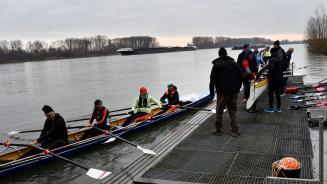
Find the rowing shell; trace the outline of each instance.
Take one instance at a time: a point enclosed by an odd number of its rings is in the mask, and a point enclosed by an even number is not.
[[[269,80],[265,79],[261,81],[255,81],[255,80],[251,82],[250,87],[250,96],[248,100],[247,101],[246,105],[246,109],[250,109],[254,103],[267,88],[268,84],[268,81]]]

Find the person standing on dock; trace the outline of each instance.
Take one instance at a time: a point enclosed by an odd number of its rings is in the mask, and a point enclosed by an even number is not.
[[[245,54],[249,49],[250,51],[250,45],[248,44],[244,44],[243,49],[243,50],[238,56],[237,62],[239,66],[242,70],[243,73],[245,73],[245,68],[243,66],[243,61],[245,58]],[[243,84],[244,88],[244,94],[243,103],[246,103],[248,98],[249,98],[249,93],[246,91],[250,91],[246,88],[250,89],[250,85],[248,81],[244,78]]]
[[[140,88],[140,95],[137,97],[136,97],[132,106],[131,116],[126,119],[122,126],[127,126],[133,122],[141,121],[147,119],[151,117],[152,108],[151,107],[152,104],[156,104],[159,108],[162,108],[162,106],[159,101],[152,97],[153,96],[148,95],[148,91],[146,87],[145,88],[144,86]]]
[[[231,126],[232,136],[236,137],[239,136],[239,125],[237,119],[237,104],[238,94],[240,91],[241,86],[243,81],[243,77],[242,72],[240,68],[233,58],[229,57],[225,48],[221,47],[219,50],[219,57],[212,62],[213,66],[211,71],[209,88],[210,90],[210,95],[214,97],[214,87],[216,90],[217,94],[216,111],[217,109],[216,116],[215,129],[212,133],[216,135],[222,135],[222,122],[223,112],[226,105],[231,119]]]
[[[265,65],[267,64],[270,57],[270,51],[269,53],[270,47],[268,44],[264,49],[260,51],[260,54],[259,52],[261,62],[265,64]]]
[[[42,148],[47,149],[52,149],[60,147],[65,145],[68,144],[68,135],[65,120],[49,106],[48,105],[44,105],[42,109],[46,117],[46,118],[43,129],[38,139],[33,142],[35,144],[40,144]]]
[[[282,62],[282,70],[283,74],[286,70],[284,70],[284,66],[287,66],[283,64],[287,63],[286,53],[284,49],[280,46],[280,41],[278,40],[277,39],[274,43],[273,47],[277,49],[277,55]],[[283,83],[280,86],[280,92],[281,96],[284,96],[285,94],[285,87]],[[282,77],[283,79],[283,76]]]
[[[269,108],[265,108],[264,111],[267,112],[281,112],[281,108],[280,110],[281,104],[280,89],[282,85],[282,78],[283,74],[282,69],[282,61],[280,57],[279,56],[278,49],[276,48],[272,48],[271,51],[271,58],[268,64],[268,76],[267,74],[268,80],[268,86],[269,104]],[[273,108],[274,104],[274,92],[276,97],[277,103],[277,108],[275,109]]]

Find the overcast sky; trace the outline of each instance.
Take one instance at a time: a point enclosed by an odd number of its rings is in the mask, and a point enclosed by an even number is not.
[[[191,37],[199,35],[218,36],[231,36],[235,37],[250,36],[263,36],[274,39],[302,39],[308,17],[313,14],[316,7],[326,4],[326,0],[0,0],[0,39],[13,40],[11,39],[33,40],[40,39],[49,41],[69,37],[81,37],[99,34],[104,34],[111,38],[116,37],[138,35],[147,35],[157,37],[161,44],[166,45],[177,45],[184,44],[191,41]]]

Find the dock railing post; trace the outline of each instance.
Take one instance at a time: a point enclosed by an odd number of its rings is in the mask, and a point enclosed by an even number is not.
[[[321,184],[325,183],[324,182],[324,175],[323,177],[324,169],[324,124],[326,116],[320,116],[319,119],[319,179]]]

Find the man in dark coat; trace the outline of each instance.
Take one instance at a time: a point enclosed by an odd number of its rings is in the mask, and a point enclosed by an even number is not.
[[[276,48],[272,48],[271,51],[271,59],[269,60],[268,67],[268,82],[269,82],[268,86],[269,104],[269,108],[265,108],[264,111],[267,112],[281,112],[280,106],[281,107],[280,89],[282,85],[282,79],[283,73],[282,68],[283,64],[281,59],[278,54],[278,49]],[[277,106],[275,109],[273,108],[274,104],[274,92],[276,97],[277,102]]]
[[[286,53],[284,49],[280,46],[280,42],[278,39],[276,42],[275,40],[273,47],[277,49],[276,54],[277,52],[277,56],[282,63],[282,72],[288,71],[286,70],[288,69],[287,62],[288,62],[287,59]],[[283,83],[280,86],[280,93],[283,97],[285,94],[285,87]]]
[[[237,110],[237,104],[238,94],[242,85],[243,77],[241,70],[237,63],[231,57],[227,56],[227,52],[225,48],[221,47],[219,50],[219,57],[213,61],[213,66],[210,77],[210,82],[209,86],[211,95],[214,96],[214,87],[217,93],[216,121],[215,123],[216,129],[213,133],[217,135],[222,135],[222,119],[223,113],[225,106],[227,106],[231,121],[232,136],[239,136],[239,127],[236,116]]]
[[[41,147],[47,149],[52,149],[60,147],[65,145],[68,144],[68,135],[65,120],[49,106],[45,104],[42,110],[47,118],[44,124],[44,126],[39,138],[35,141],[34,142],[34,143],[41,144]]]

